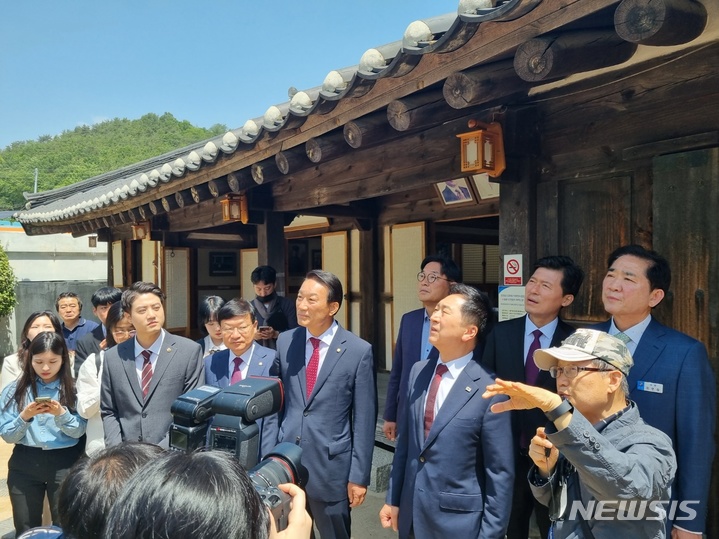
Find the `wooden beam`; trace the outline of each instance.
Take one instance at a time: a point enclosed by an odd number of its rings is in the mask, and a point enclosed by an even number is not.
[[[343,131],[345,140],[349,146],[356,149],[379,144],[398,136],[396,132],[390,125],[385,111],[379,111],[358,119],[349,121],[344,126]]]
[[[615,11],[614,20],[616,32],[624,40],[638,44],[656,46],[667,46],[687,43],[700,35],[706,26],[707,20],[707,11],[702,3],[692,0],[623,0]]]
[[[210,192],[209,186],[205,183],[206,184],[199,184],[191,187],[190,192],[191,196],[195,203],[200,203],[213,197]]]
[[[518,46],[514,61],[514,67],[521,80],[531,82],[555,80],[577,73],[594,70],[618,64],[627,60],[635,53],[636,45],[623,40],[612,30],[583,30],[535,38]]]
[[[219,179],[210,180],[208,183],[208,187],[211,195],[216,198],[220,197],[231,191],[231,189],[228,183],[227,178],[217,178]]]
[[[176,196],[167,196],[161,198],[161,203],[165,211],[169,212],[179,207]]]
[[[404,131],[428,128],[466,114],[449,107],[444,97],[441,88],[411,95],[401,99],[393,101],[387,106],[387,118],[390,125],[397,131]]]
[[[175,194],[175,200],[177,204],[178,208],[184,208],[185,206],[190,204],[191,197],[188,192],[189,191],[177,191]]]
[[[239,170],[231,172],[227,175],[227,182],[232,192],[237,193],[241,192],[257,185],[249,171],[250,170]]]
[[[494,102],[501,100],[505,102],[513,100],[520,96],[526,96],[532,86],[518,77],[512,61],[503,61],[485,65],[450,75],[446,80],[443,87],[443,95],[448,104],[455,109],[461,109]]]
[[[311,165],[304,148],[300,147],[278,152],[275,156],[275,162],[278,169],[284,176],[291,172],[295,172]]]
[[[256,163],[251,166],[251,174],[253,179],[257,185],[262,185],[265,181],[269,182],[279,178],[283,175],[279,170],[274,158],[268,158],[259,163]]]
[[[337,130],[317,138],[312,138],[305,143],[305,152],[310,161],[314,163],[319,163],[323,161],[328,161],[338,157],[346,153],[348,149],[342,130]]]

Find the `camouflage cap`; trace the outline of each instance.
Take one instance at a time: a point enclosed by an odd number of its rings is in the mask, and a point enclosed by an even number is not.
[[[601,331],[589,329],[579,329],[562,342],[561,346],[537,350],[534,355],[535,364],[542,370],[547,370],[557,364],[559,360],[571,362],[576,362],[597,359],[604,361],[627,376],[633,364],[633,360],[624,342],[617,338]]]

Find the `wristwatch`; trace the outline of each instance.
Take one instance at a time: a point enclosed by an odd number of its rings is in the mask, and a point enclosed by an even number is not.
[[[566,413],[572,411],[573,407],[568,400],[563,400],[562,403],[552,410],[544,412],[546,417],[553,422]]]

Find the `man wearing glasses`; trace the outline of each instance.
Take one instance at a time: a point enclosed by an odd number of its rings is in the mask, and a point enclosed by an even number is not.
[[[555,391],[557,386],[547,372],[540,372],[532,359],[535,350],[557,345],[574,332],[574,328],[560,318],[561,309],[572,304],[582,284],[584,275],[583,270],[568,256],[548,256],[535,261],[533,273],[525,287],[524,307],[527,315],[498,323],[489,335],[481,361],[483,365],[501,379],[521,382]],[[530,521],[533,512],[541,537],[547,537],[550,525],[549,517],[546,507],[536,501],[526,481],[526,477],[532,462],[528,454],[529,443],[537,427],[544,424],[543,414],[537,410],[524,410],[512,414],[512,428],[514,443],[516,472],[511,517],[507,533],[507,539],[524,539],[528,537]]]
[[[449,294],[450,284],[462,282],[462,272],[452,260],[441,256],[427,256],[422,262],[417,276],[418,284],[418,298],[424,307],[407,313],[402,317],[394,353],[392,367],[388,384],[383,427],[384,434],[390,441],[395,441],[398,421],[401,417],[408,386],[409,373],[413,365],[420,360],[437,358],[437,350],[429,342],[429,333],[430,317],[437,304]]]
[[[535,497],[550,509],[552,524],[550,536],[554,538],[577,537],[665,537],[665,513],[672,510],[669,493],[676,469],[676,460],[670,439],[664,433],[644,423],[634,402],[628,400],[628,375],[634,362],[625,344],[617,338],[596,330],[580,329],[558,347],[537,350],[534,355],[536,365],[557,380],[557,394],[539,387],[498,379],[486,389],[484,398],[507,394],[509,400],[492,405],[493,412],[539,408],[549,421],[546,427],[539,427],[529,446],[529,454],[534,464],[527,476]]]
[[[269,376],[276,356],[276,352],[255,342],[255,337],[258,330],[258,324],[253,306],[244,299],[236,298],[225,303],[217,313],[217,322],[219,323],[223,341],[227,348],[204,358],[206,385],[223,388],[243,380],[249,376]],[[276,446],[278,427],[277,413],[257,420],[260,436],[258,460]]]

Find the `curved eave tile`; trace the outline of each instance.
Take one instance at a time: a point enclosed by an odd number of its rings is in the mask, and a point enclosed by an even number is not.
[[[430,52],[434,52],[443,40],[447,32],[454,28],[455,23],[457,20],[457,14],[453,12],[443,15],[426,19],[415,21],[408,26],[403,37],[403,53],[410,55],[425,54]],[[416,35],[412,30],[413,28],[421,29]]]
[[[470,23],[478,23],[490,21],[509,21],[514,20],[525,15],[535,8],[543,0],[509,0],[498,7],[477,9],[474,13],[459,13],[459,17],[462,21]]]

